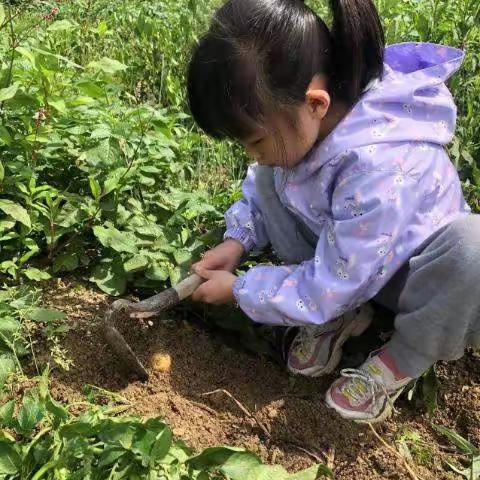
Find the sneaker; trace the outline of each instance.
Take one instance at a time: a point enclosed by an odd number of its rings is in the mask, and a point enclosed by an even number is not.
[[[290,372],[306,376],[316,377],[332,373],[336,368],[341,360],[343,344],[351,337],[361,335],[369,326],[373,317],[373,309],[370,305],[366,304],[353,311],[346,313],[338,319],[320,326],[310,327],[302,327],[291,344],[288,355],[287,367]]]
[[[375,356],[371,357],[358,369],[346,369],[341,372],[342,378],[338,379],[329,389],[326,394],[326,403],[344,418],[360,423],[375,423],[382,422],[391,415],[394,403],[406,387],[413,379],[402,375],[395,367],[394,362],[385,350]]]

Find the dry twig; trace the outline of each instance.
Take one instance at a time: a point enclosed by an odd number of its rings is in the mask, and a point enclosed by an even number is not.
[[[387,443],[376,431],[371,423],[368,423],[369,427],[374,435],[382,444],[387,449],[398,458],[401,460],[406,470],[412,479],[413,480],[423,480],[417,476],[405,458],[392,446]]]
[[[228,391],[224,389],[219,389],[209,392],[203,393],[202,396],[210,396],[218,393],[222,393],[231,399],[244,414],[246,416],[254,421],[264,434],[268,440],[274,443],[283,443],[291,446],[295,448],[309,456],[318,463],[323,464],[330,459],[325,455],[325,459],[320,458],[318,455],[304,448],[304,447],[293,441],[285,439],[280,439],[274,438],[270,432],[264,424],[257,419],[255,415],[248,410],[245,406]]]
[[[259,421],[243,404],[234,397],[231,393],[224,389],[218,389],[213,391],[202,394],[202,396],[210,396],[219,393],[221,393],[227,396],[234,401],[237,406],[245,415],[253,420],[262,431],[269,440],[272,440],[272,436],[271,434],[264,424]]]

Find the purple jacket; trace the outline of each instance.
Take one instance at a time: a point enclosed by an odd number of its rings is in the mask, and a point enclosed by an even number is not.
[[[425,240],[443,226],[470,211],[462,193],[460,180],[443,147],[452,140],[456,122],[456,106],[444,82],[459,69],[463,60],[463,51],[448,47],[422,43],[407,43],[389,46],[386,50],[384,78],[372,84],[351,111],[325,140],[315,146],[299,164],[287,172],[279,167],[275,167],[275,183],[281,202],[306,224],[318,237],[315,257],[298,265],[271,266],[259,264],[237,280],[234,286],[234,294],[240,307],[253,321],[275,325],[323,324],[373,298]],[[268,240],[256,198],[254,182],[256,165],[252,165],[243,184],[244,197],[226,212],[227,229],[225,237],[240,240],[247,250],[267,245]]]

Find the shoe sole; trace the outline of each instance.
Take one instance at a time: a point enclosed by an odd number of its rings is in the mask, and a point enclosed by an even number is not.
[[[288,369],[291,373],[311,377],[318,377],[331,374],[337,367],[341,360],[343,352],[343,345],[350,337],[357,337],[364,333],[371,323],[372,322],[374,310],[370,305],[366,304],[362,308],[359,314],[352,318],[346,326],[342,330],[333,347],[332,353],[329,360],[325,366],[320,366],[316,365],[300,371],[292,368],[288,365]]]
[[[369,419],[361,419],[355,418],[355,415],[348,411],[342,409],[338,409],[336,405],[331,397],[330,393],[330,389],[326,392],[325,402],[328,407],[336,411],[341,418],[352,421],[358,424],[376,424],[381,423],[388,419],[392,415],[393,411],[393,404],[403,392],[405,390],[406,386],[399,390],[396,394],[385,400],[385,403],[380,413],[376,417]]]

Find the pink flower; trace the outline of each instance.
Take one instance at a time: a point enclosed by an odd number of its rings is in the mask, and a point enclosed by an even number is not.
[[[34,118],[36,122],[36,126],[37,128],[45,121],[46,117],[46,112],[47,112],[45,107],[41,107],[36,113],[34,116]]]
[[[53,8],[50,12],[42,17],[45,21],[50,21],[54,19],[58,14],[59,13],[59,9],[57,8]]]

